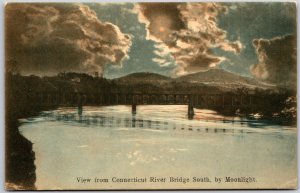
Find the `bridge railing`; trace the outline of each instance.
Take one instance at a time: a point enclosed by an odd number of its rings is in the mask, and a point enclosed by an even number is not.
[[[172,93],[168,94],[150,93],[147,94],[135,93],[87,93],[83,94],[79,93],[57,92],[44,92],[42,93],[30,93],[23,99],[31,105],[54,106],[78,106],[78,104],[85,105],[129,105],[134,104],[139,105],[143,104],[148,105],[178,105],[193,104],[193,106],[204,108],[211,107],[245,106],[243,107],[252,106],[256,106],[261,104],[266,100],[261,97],[250,95],[217,94],[177,94]]]

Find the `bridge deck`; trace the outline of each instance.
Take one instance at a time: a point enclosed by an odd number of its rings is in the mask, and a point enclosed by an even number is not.
[[[129,105],[133,104],[142,105],[182,105],[193,104],[193,106],[204,108],[211,107],[251,107],[256,106],[260,104],[261,98],[255,96],[249,95],[233,95],[211,94],[173,94],[175,93],[163,94],[152,93],[146,94],[139,94],[135,93],[131,94],[117,93],[105,93],[107,94],[99,93],[86,94],[70,93],[61,93],[57,92],[55,93],[30,93],[26,98],[27,101],[30,101],[35,104],[39,104],[45,106],[51,106],[55,105],[64,106],[91,105]]]

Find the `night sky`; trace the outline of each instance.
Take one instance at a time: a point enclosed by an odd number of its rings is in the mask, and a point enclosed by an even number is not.
[[[229,7],[228,14],[223,14],[218,16],[218,23],[219,27],[227,32],[227,38],[233,41],[239,39],[244,46],[244,48],[239,55],[216,48],[212,51],[218,55],[227,57],[229,61],[224,61],[217,67],[246,76],[252,76],[249,69],[251,65],[258,63],[258,58],[251,40],[262,38],[269,39],[288,34],[292,34],[296,33],[296,23],[295,25],[296,12],[294,4],[284,3],[226,3],[225,5]],[[150,40],[146,40],[146,35],[145,24],[140,23],[136,15],[130,11],[135,6],[131,3],[124,4],[86,4],[96,12],[100,20],[111,22],[119,26],[122,32],[129,34],[133,37],[132,42],[132,46],[129,54],[130,58],[123,62],[122,68],[117,68],[108,64],[105,69],[105,77],[112,78],[117,77],[136,72],[145,71],[159,73],[164,75],[171,76],[176,64],[172,57],[169,58],[170,64],[166,66],[161,66],[152,60],[155,56],[154,52],[155,48],[155,42]]]
[[[49,75],[54,75],[60,72],[76,72],[92,74],[98,72],[107,78],[115,78],[137,72],[151,72],[173,77],[204,71],[214,68],[221,68],[234,73],[259,79],[270,83],[295,82],[296,78],[296,4],[279,2],[266,3],[183,3],[93,3],[77,4],[65,3],[61,4],[55,3],[41,4],[37,3],[23,4],[8,4],[5,11],[6,53],[6,69],[26,75],[33,74],[42,76]]]
[[[131,73],[138,72],[151,72],[158,73],[164,75],[170,76],[172,71],[176,66],[174,61],[170,55],[170,65],[166,66],[162,66],[152,60],[155,56],[154,49],[155,42],[150,40],[146,40],[146,32],[145,25],[139,22],[136,14],[131,12],[135,4],[129,3],[125,4],[86,4],[96,12],[100,20],[107,21],[117,25],[120,29],[123,32],[131,35],[132,39],[132,45],[129,54],[130,58],[124,61],[121,67],[116,67],[108,64],[105,68],[104,76],[108,78],[113,78],[123,76]]]

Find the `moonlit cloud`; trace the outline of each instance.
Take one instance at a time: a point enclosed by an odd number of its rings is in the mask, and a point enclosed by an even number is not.
[[[239,74],[247,76],[253,76],[261,80],[269,82],[276,82],[272,76],[273,72],[269,66],[269,60],[258,60],[256,56],[257,49],[252,44],[253,39],[271,40],[275,37],[283,37],[287,34],[296,34],[296,4],[291,2],[262,3],[183,3],[105,3],[87,3],[83,4],[59,3],[7,3],[5,12],[6,32],[5,42],[6,66],[8,70],[18,71],[24,74],[50,75],[65,71],[92,73],[96,71],[100,72],[104,69],[104,77],[109,78],[120,77],[131,73],[143,71],[158,73],[168,76],[175,76],[206,70],[212,68],[221,68]],[[260,52],[259,57],[264,54]]]
[[[280,37],[276,37],[272,39],[254,39],[253,44],[256,50],[258,57],[259,63],[251,66],[251,71],[254,76],[259,79],[264,81],[273,83],[278,84],[285,84],[289,86],[295,86],[296,80],[297,74],[296,76],[297,71],[296,54],[296,35],[287,35]]]
[[[47,4],[11,3],[6,6],[5,18],[6,20],[6,57],[8,68],[10,64],[17,65],[19,71],[23,74],[33,74],[50,75],[65,71],[92,73],[96,71],[102,73],[105,64],[120,65],[127,56],[131,45],[131,39],[129,35],[123,34],[117,26],[111,23],[103,22],[98,19],[94,11],[85,5],[77,4]]]
[[[174,59],[170,54],[168,47],[164,44],[162,43],[158,43],[153,46],[155,47],[154,54],[157,56],[151,60],[161,66],[168,66],[174,64]]]
[[[228,41],[226,32],[217,26],[217,16],[222,13],[224,14],[228,11],[227,7],[219,3],[139,3],[135,8],[138,13],[139,22],[146,24],[147,34],[147,39],[152,40],[160,44],[165,44],[164,52],[170,53],[176,61],[178,68],[174,71],[178,75],[202,71],[215,67],[227,58],[216,56],[211,50],[214,48],[219,48],[223,50],[237,54],[241,52],[243,46],[239,40],[233,41]]]

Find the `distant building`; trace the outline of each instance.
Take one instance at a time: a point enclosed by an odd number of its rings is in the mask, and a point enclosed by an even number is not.
[[[103,73],[101,72],[94,72],[94,77],[99,78],[99,77],[102,78],[103,77]]]
[[[78,82],[79,83],[80,82],[80,78],[78,77],[74,77],[76,78],[72,78],[71,81],[74,82]]]
[[[66,73],[64,72],[60,72],[58,75],[58,77],[63,78],[65,78],[66,77]]]

